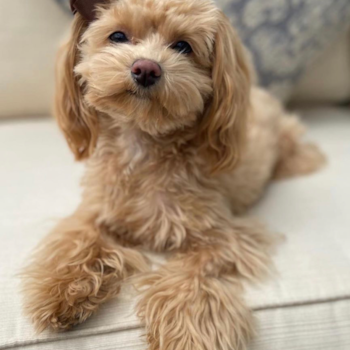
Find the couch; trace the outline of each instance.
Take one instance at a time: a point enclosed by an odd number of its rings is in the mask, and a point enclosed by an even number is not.
[[[0,247],[0,349],[51,350],[71,349],[96,350],[146,350],[142,327],[133,311],[136,298],[132,289],[123,290],[120,297],[104,305],[98,313],[85,323],[66,333],[57,334],[47,331],[39,335],[35,333],[30,321],[22,314],[18,272],[28,261],[29,254],[59,219],[71,213],[79,203],[80,191],[79,184],[84,164],[75,163],[54,121],[49,117],[53,82],[53,59],[55,47],[70,20],[63,12],[58,13],[54,3],[46,0],[36,0],[41,5],[32,13],[36,20],[36,27],[27,32],[27,40],[36,44],[34,49],[29,45],[22,51],[18,48],[25,28],[23,24],[32,8],[20,0],[12,0],[12,10],[16,5],[16,22],[6,21],[4,2],[0,2],[0,44],[8,46],[0,55]],[[350,219],[348,203],[350,196],[350,61],[350,35],[344,33],[314,62],[299,81],[290,100],[309,128],[307,138],[318,143],[328,157],[328,164],[318,174],[272,183],[261,200],[249,213],[267,224],[273,231],[284,233],[286,240],[280,247],[274,259],[277,271],[275,276],[257,286],[247,285],[247,301],[254,311],[257,327],[257,335],[248,350],[350,350]],[[56,11],[55,19],[50,20],[50,29],[42,17],[51,11]],[[14,34],[11,40],[4,34],[10,26]]]

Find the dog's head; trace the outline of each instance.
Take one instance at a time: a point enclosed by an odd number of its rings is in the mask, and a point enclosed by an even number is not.
[[[106,0],[97,5],[92,21],[79,13],[75,16],[70,39],[61,52],[56,103],[56,114],[59,122],[77,159],[87,158],[93,151],[98,137],[99,118],[106,113],[121,127],[137,128],[154,136],[165,135],[188,128],[195,128],[198,139],[204,151],[213,161],[213,169],[218,170],[232,166],[237,160],[243,139],[249,101],[250,82],[248,68],[241,44],[228,20],[210,0]]]

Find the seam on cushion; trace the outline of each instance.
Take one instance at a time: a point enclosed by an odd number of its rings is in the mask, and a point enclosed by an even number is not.
[[[65,340],[78,339],[83,337],[87,337],[115,333],[122,331],[130,331],[140,329],[143,327],[140,325],[131,325],[133,326],[121,327],[112,327],[109,329],[105,329],[98,332],[93,332],[89,334],[83,332],[80,334],[64,337],[66,338],[61,338],[43,339],[11,343],[13,344],[0,345],[0,350],[2,349],[6,350],[11,349],[15,349],[20,347],[24,347],[39,344],[43,344],[52,343]],[[321,304],[327,304],[345,301],[350,301],[350,296],[346,296],[340,297],[326,299],[315,301],[303,302],[299,302],[282,305],[278,305],[278,304],[265,307],[253,308],[253,312],[259,312],[267,310],[285,309],[303,306],[309,306]]]
[[[32,122],[45,121],[54,121],[54,119],[50,113],[43,112],[43,113],[39,112],[39,113],[22,114],[6,115],[0,115],[0,123],[3,124],[13,124],[23,122],[27,122],[34,121]]]
[[[338,297],[321,299],[313,301],[309,301],[293,302],[281,304],[274,304],[266,306],[261,307],[257,307],[252,309],[254,312],[258,312],[268,310],[280,309],[297,307],[304,306],[310,306],[314,305],[331,303],[335,302],[344,301],[350,300],[350,296],[346,295],[347,296],[340,296]]]
[[[0,345],[0,350],[16,349],[28,346],[43,344],[53,343],[61,341],[70,340],[88,337],[98,336],[107,334],[116,333],[123,331],[130,331],[139,329],[143,328],[139,325],[124,327],[113,327],[109,329],[105,329],[101,331],[93,333],[93,332],[88,334],[84,333],[79,334],[65,337],[66,338],[52,338],[44,339],[32,340],[21,342],[15,342],[11,344],[4,345]]]

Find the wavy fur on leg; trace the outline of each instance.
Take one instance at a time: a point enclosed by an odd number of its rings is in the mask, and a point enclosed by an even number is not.
[[[222,350],[243,349],[253,332],[253,318],[242,297],[242,277],[251,280],[255,280],[268,273],[271,267],[270,262],[270,251],[273,241],[270,235],[260,226],[256,226],[247,221],[240,219],[230,229],[206,233],[211,237],[216,237],[216,244],[208,246],[202,246],[186,253],[182,253],[155,272],[149,274],[135,282],[139,289],[145,288],[141,300],[138,305],[139,315],[146,326],[150,350]]]
[[[108,237],[104,236],[89,222],[82,222],[73,216],[61,223],[51,235],[43,242],[33,257],[31,262],[22,274],[23,290],[25,292],[24,305],[26,313],[31,317],[37,331],[40,332],[49,327],[55,330],[65,330],[84,321],[94,313],[102,303],[117,295],[120,289],[121,283],[125,278],[136,272],[145,271],[147,264],[141,254],[137,251],[119,246]]]
[[[209,350],[218,349],[223,350],[240,349],[244,347],[252,332],[252,317],[250,311],[244,303],[241,295],[242,289],[237,279],[230,279],[210,277],[203,278],[190,272],[170,270],[165,268],[151,275],[144,283],[151,285],[150,289],[145,293],[139,307],[141,317],[147,326],[148,341],[150,350],[175,350],[179,349],[186,350]]]

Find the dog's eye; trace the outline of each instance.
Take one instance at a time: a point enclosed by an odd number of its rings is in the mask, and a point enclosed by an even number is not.
[[[185,41],[180,41],[176,43],[171,47],[175,50],[181,53],[185,54],[189,54],[193,51],[191,46],[190,45],[190,44]]]
[[[111,34],[109,38],[112,41],[118,43],[123,43],[128,42],[128,39],[126,35],[122,32],[116,32],[112,34]]]

